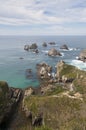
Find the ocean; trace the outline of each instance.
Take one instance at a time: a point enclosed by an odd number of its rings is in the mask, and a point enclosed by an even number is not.
[[[21,88],[25,88],[29,86],[38,87],[39,85],[39,81],[36,74],[36,64],[43,62],[45,62],[50,65],[53,66],[53,72],[55,72],[55,67],[58,62],[58,61],[63,60],[67,63],[75,66],[79,68],[80,69],[86,70],[86,63],[84,63],[80,61],[77,60],[76,57],[79,56],[80,52],[84,49],[86,48],[86,36],[0,36],[0,80],[3,81],[7,81],[9,85],[9,86]],[[28,44],[28,45],[33,43],[37,43],[39,51],[38,55],[32,52],[28,52],[24,50],[24,45]],[[47,55],[46,55],[48,51],[51,48],[55,48],[61,52],[62,56],[60,57],[50,57]],[[60,46],[64,44],[66,44],[69,48],[69,50],[68,51],[62,50],[60,50]],[[50,42],[54,42],[57,44],[53,45],[48,45],[46,48],[42,46],[43,42],[49,43]],[[26,75],[27,68],[32,70],[32,76],[28,77]],[[23,59],[20,58],[22,57]]]

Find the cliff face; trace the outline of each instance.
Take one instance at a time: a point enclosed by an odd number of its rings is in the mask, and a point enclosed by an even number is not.
[[[4,126],[2,125],[6,125],[4,124],[7,123],[9,119],[10,115],[11,114],[12,114],[13,107],[15,107],[15,109],[18,102],[20,99],[20,98],[22,91],[19,89],[14,88],[10,88],[6,82],[2,81],[0,81],[0,128]]]

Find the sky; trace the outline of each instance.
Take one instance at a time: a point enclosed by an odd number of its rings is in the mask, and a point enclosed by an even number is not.
[[[0,35],[86,35],[86,0],[0,0]]]

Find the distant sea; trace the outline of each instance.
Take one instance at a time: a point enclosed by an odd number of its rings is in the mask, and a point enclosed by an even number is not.
[[[82,50],[86,48],[86,36],[0,36],[0,80],[7,81],[9,85],[9,86],[21,88],[25,88],[29,86],[33,86],[35,87],[39,86],[39,82],[37,78],[36,71],[36,64],[43,62],[45,62],[50,65],[53,66],[53,72],[55,72],[55,67],[58,62],[58,61],[63,60],[67,63],[73,65],[77,66],[80,69],[86,70],[86,63],[79,61],[75,58],[80,55],[81,50]],[[25,51],[24,49],[24,45],[28,44],[28,45],[33,43],[37,43],[39,51],[39,53],[37,54],[30,52]],[[49,57],[47,54],[47,53],[50,48],[55,48],[61,52],[63,56],[59,57]],[[69,47],[69,51],[61,50],[60,51],[60,46],[62,45],[65,44]],[[48,45],[46,48],[42,46],[43,42],[49,43],[50,42],[54,42],[57,44],[55,45]],[[27,77],[26,75],[26,71],[27,69],[31,69],[32,71],[32,77]],[[22,57],[23,59],[20,58]]]

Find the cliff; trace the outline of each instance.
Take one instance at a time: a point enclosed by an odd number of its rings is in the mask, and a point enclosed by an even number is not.
[[[14,108],[16,108],[16,106],[18,103],[20,99],[22,92],[22,90],[14,88],[9,87],[7,83],[4,81],[0,81],[0,128],[2,129],[6,129],[5,126],[6,128],[7,124],[10,120],[9,121],[10,116],[13,116],[10,114],[13,114],[15,110]]]

